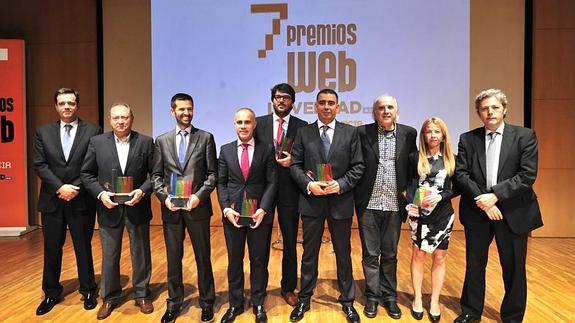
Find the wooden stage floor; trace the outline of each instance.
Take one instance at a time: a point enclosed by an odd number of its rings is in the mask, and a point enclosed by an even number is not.
[[[35,309],[43,298],[41,284],[43,247],[41,230],[37,230],[20,238],[0,238],[0,251],[3,259],[0,266],[0,322],[96,322],[97,309],[90,311],[84,311],[78,288],[75,260],[69,235],[65,246],[62,277],[65,297],[51,312],[41,317],[35,316]],[[575,322],[575,239],[545,238],[534,238],[529,240],[528,263],[528,303],[525,322]],[[121,271],[125,300],[105,322],[159,322],[166,308],[167,287],[166,282],[166,255],[161,226],[153,226],[151,230],[151,243],[153,271],[151,283],[155,311],[148,315],[141,314],[131,299],[131,267],[127,235],[124,235]],[[311,310],[302,322],[345,322],[345,318],[337,301],[335,258],[330,244],[323,244],[320,257],[319,280],[312,299]],[[463,232],[457,230],[452,237],[447,262],[447,274],[441,297],[443,322],[451,322],[459,313],[459,298],[464,275],[465,257]],[[217,298],[214,310],[217,323],[228,307],[226,267],[227,259],[225,244],[221,227],[212,227],[212,252]],[[279,284],[281,273],[281,250],[271,249],[270,276],[266,306],[270,322],[289,322],[290,306],[284,303],[280,295]],[[416,322],[409,314],[411,299],[411,287],[409,267],[411,251],[411,245],[408,231],[402,231],[399,249],[398,270],[398,301],[403,314],[399,321]],[[491,246],[487,277],[488,285],[482,322],[499,322],[499,306],[504,292],[495,244]],[[191,245],[187,238],[184,259],[184,279],[186,286],[186,297],[183,310],[176,322],[198,322],[200,313],[198,305],[197,278]],[[369,319],[363,316],[363,292],[364,282],[361,264],[361,246],[357,229],[352,230],[353,269],[356,286],[356,307],[363,322],[394,322],[380,306],[377,318]],[[95,268],[99,281],[101,266],[101,253],[99,237],[96,230],[93,241]],[[430,261],[429,256],[426,263],[426,276],[424,282],[424,306],[428,306],[430,290]],[[246,312],[237,318],[236,322],[253,322],[254,318],[250,308],[246,307]],[[273,240],[280,238],[279,230],[274,227]],[[246,254],[245,269],[246,274],[249,268]],[[299,245],[299,258],[303,248]],[[246,289],[250,280],[246,278]]]

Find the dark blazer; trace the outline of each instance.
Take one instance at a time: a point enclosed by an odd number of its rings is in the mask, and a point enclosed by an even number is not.
[[[299,210],[301,214],[312,216],[319,216],[326,213],[336,219],[344,219],[353,217],[354,205],[353,190],[361,177],[365,168],[362,156],[361,145],[357,128],[337,121],[335,127],[329,154],[325,155],[318,127],[318,122],[299,128],[292,151],[292,157],[291,174],[300,190]],[[316,196],[307,193],[307,184],[312,181],[305,173],[309,170],[315,171],[316,165],[322,163],[331,163],[333,176],[340,186],[340,194],[332,194],[324,196]]]
[[[179,216],[183,216],[192,221],[196,221],[208,219],[212,214],[212,208],[210,196],[211,192],[215,189],[217,181],[217,164],[215,144],[214,139],[212,134],[196,128],[192,126],[186,156],[186,161],[183,168],[180,166],[176,146],[176,133],[175,129],[161,135],[156,140],[154,151],[152,178],[154,189],[161,203],[163,221],[170,222],[177,222]],[[189,212],[184,210],[180,210],[173,212],[166,208],[164,203],[167,196],[172,172],[180,176],[192,176],[192,192],[200,199],[200,203],[196,208]]]
[[[65,160],[61,142],[60,131],[60,121],[42,126],[36,130],[34,141],[34,154],[33,161],[36,172],[41,180],[41,185],[38,203],[38,211],[51,213],[55,211],[62,200],[56,195],[56,191],[64,184],[72,184],[81,188],[77,197],[70,201],[70,205],[76,210],[95,210],[95,200],[90,196],[86,192],[80,178],[80,171],[88,146],[90,138],[101,133],[101,127],[79,120],[78,126],[68,161]]]
[[[274,200],[276,192],[276,185],[277,181],[276,172],[276,163],[274,155],[274,146],[266,144],[262,142],[256,141],[248,178],[245,181],[240,168],[240,164],[237,153],[237,141],[235,140],[222,146],[218,163],[218,182],[217,189],[219,202],[222,211],[241,199],[244,194],[249,198],[253,198],[258,200],[260,204],[260,208],[266,211],[266,215],[262,221],[262,224],[272,223],[274,215]]]
[[[276,186],[278,190],[281,189],[281,198],[276,194],[276,205],[287,206],[297,206],[299,195],[299,189],[289,174],[291,169],[277,165],[277,171],[278,185]],[[273,131],[273,114],[257,117],[257,126],[255,130],[254,137],[263,143],[274,145],[274,139],[276,135]],[[298,129],[308,124],[308,123],[292,115],[291,114],[286,134],[286,137],[289,138],[293,141],[295,139]]]
[[[111,209],[106,208],[102,202],[97,202],[98,222],[101,226],[116,227],[123,221],[123,216],[127,216],[132,224],[136,225],[149,222],[152,217],[150,198],[152,191],[152,184],[148,176],[152,170],[153,146],[153,138],[131,131],[128,155],[124,173],[122,173],[113,131],[93,137],[90,141],[81,172],[81,179],[88,192],[95,198],[103,191],[109,189],[113,182],[112,169],[116,169],[119,176],[133,176],[133,189],[140,189],[145,193],[140,202],[133,206],[119,205]]]
[[[363,125],[358,128],[365,165],[365,171],[355,190],[355,194],[356,212],[358,217],[362,216],[368,205],[373,189],[376,177],[379,160],[378,125],[375,121],[374,123]],[[407,204],[406,198],[407,188],[412,177],[409,173],[409,154],[417,151],[416,141],[417,131],[413,128],[409,126],[401,124],[396,124],[396,153],[395,157],[396,173],[396,181],[399,211],[405,221],[407,214],[405,207]]]
[[[538,152],[536,135],[532,129],[511,125],[506,123],[504,129],[501,146],[497,179],[498,183],[491,188],[491,192],[495,193],[499,200],[497,205],[512,232],[519,234],[527,233],[543,225],[537,197],[532,187],[537,175]],[[454,180],[462,194],[459,212],[461,221],[464,226],[468,223],[475,222],[490,221],[484,211],[476,206],[474,198],[481,194],[488,193],[486,186],[486,167],[485,128],[481,127],[461,135],[459,143]]]

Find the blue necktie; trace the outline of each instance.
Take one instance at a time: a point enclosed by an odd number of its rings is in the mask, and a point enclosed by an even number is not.
[[[329,128],[329,126],[325,125],[324,125],[320,128],[322,128],[322,132],[320,137],[323,143],[324,150],[325,152],[325,156],[327,157],[329,153],[330,147],[330,141],[327,131]]]
[[[68,160],[71,149],[72,143],[71,133],[72,125],[68,124],[67,123],[64,127],[65,132],[64,132],[62,140],[62,145],[65,158],[66,162]]]
[[[186,146],[186,136],[188,135],[187,131],[183,130],[181,130],[180,129],[179,134],[181,137],[181,139],[179,145],[179,162],[181,167],[183,168],[185,163],[186,151],[187,147]]]

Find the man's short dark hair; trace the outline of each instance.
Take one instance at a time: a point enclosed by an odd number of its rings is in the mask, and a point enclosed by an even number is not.
[[[75,89],[67,88],[64,87],[59,89],[54,93],[54,103],[57,103],[57,98],[59,95],[66,94],[71,94],[75,95],[75,102],[79,107],[80,99],[78,91],[74,90]]]
[[[291,98],[292,102],[294,102],[296,98],[295,93],[295,91],[292,86],[286,83],[282,83],[275,85],[271,90],[271,100],[273,101],[275,95],[277,91],[280,91],[289,94]]]
[[[322,94],[331,94],[335,95],[336,99],[336,103],[340,103],[337,101],[339,101],[337,92],[334,90],[329,88],[325,88],[321,90],[320,90],[317,95],[316,98],[316,102],[319,98],[319,95]]]
[[[176,93],[171,99],[171,107],[173,110],[176,106],[176,101],[180,100],[187,101],[191,101],[193,106],[193,99],[189,94],[183,93]]]

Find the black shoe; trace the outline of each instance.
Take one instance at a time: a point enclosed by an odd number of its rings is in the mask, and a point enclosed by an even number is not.
[[[400,319],[401,317],[401,311],[397,305],[397,302],[395,301],[386,301],[382,303],[387,312],[389,316],[393,318],[394,319]]]
[[[430,321],[431,322],[436,323],[434,322],[439,322],[441,318],[441,314],[435,315],[434,315],[429,312],[428,313],[428,317]]]
[[[291,322],[297,322],[304,318],[304,313],[310,310],[310,307],[309,303],[301,302],[303,301],[298,301],[298,303],[292,311],[289,318]]]
[[[367,300],[367,302],[364,308],[364,313],[366,317],[370,318],[374,318],[377,316],[377,312],[378,302],[373,300]]]
[[[175,322],[176,319],[179,314],[179,310],[171,309],[167,309],[161,319],[161,323],[171,323]]]
[[[422,320],[424,313],[423,311],[419,312],[414,310],[412,306],[411,311],[411,313],[412,317],[416,320]]]
[[[346,316],[347,321],[351,323],[358,323],[360,322],[360,318],[357,312],[353,306],[343,306],[342,309]]]
[[[85,295],[83,300],[84,302],[84,309],[87,310],[91,310],[97,307],[97,294],[92,292],[90,292]]]
[[[267,316],[264,306],[254,306],[253,308],[253,312],[255,316],[255,322],[258,323],[263,323],[267,322]]]
[[[454,323],[468,323],[479,322],[480,320],[480,318],[467,314],[463,313],[457,317],[454,321]]]
[[[214,321],[214,315],[213,308],[210,306],[209,306],[205,308],[202,308],[201,315],[201,322],[206,323],[210,323]]]
[[[54,298],[50,297],[47,297],[41,302],[36,311],[36,315],[40,316],[45,314],[51,311],[56,304],[59,303],[60,299],[59,297]]]
[[[234,321],[236,317],[244,312],[244,308],[243,307],[239,307],[231,306],[225,313],[221,319],[221,323],[229,323],[234,322]]]

